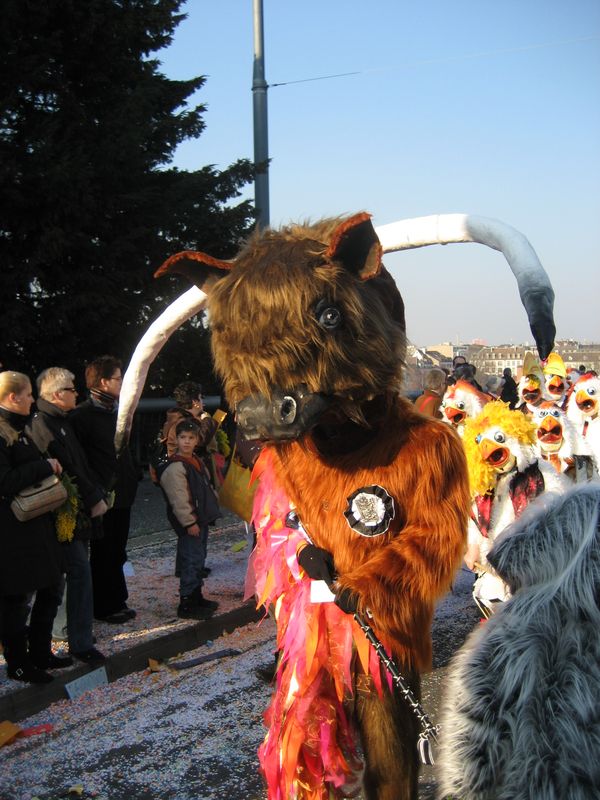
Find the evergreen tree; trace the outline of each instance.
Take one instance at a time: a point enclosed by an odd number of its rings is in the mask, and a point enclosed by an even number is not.
[[[189,173],[169,166],[176,148],[184,140],[201,136],[204,106],[187,107],[187,99],[204,85],[204,76],[178,82],[165,77],[154,54],[171,42],[175,29],[183,18],[178,0],[5,0],[0,35],[0,152],[0,360],[4,366],[34,374],[48,365],[62,364],[80,373],[84,361],[108,351],[127,360],[145,327],[183,286],[152,279],[153,272],[167,256],[180,249],[202,249],[220,257],[231,257],[254,222],[250,201],[231,203],[253,176],[252,162],[242,159],[221,172],[210,166]],[[171,371],[186,378],[190,334],[177,337],[186,353],[170,347]],[[208,336],[198,335],[199,362],[206,365]],[[172,390],[164,377],[154,383],[157,392]]]

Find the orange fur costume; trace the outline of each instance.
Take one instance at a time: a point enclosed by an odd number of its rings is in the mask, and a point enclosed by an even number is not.
[[[464,477],[464,455],[455,433],[442,423],[417,414],[406,400],[396,397],[382,421],[386,436],[378,435],[334,464],[322,461],[310,436],[297,443],[265,447],[255,470],[262,477],[254,514],[258,540],[253,556],[258,603],[273,610],[277,622],[279,659],[276,692],[265,718],[270,730],[259,753],[271,800],[322,800],[353,796],[361,766],[354,740],[358,734],[364,754],[363,788],[368,799],[409,800],[417,796],[417,725],[407,703],[391,690],[377,658],[354,619],[332,603],[315,603],[310,592],[310,581],[296,559],[304,537],[286,527],[287,512],[294,507],[313,543],[334,555],[338,587],[357,595],[359,613],[371,615],[376,634],[399,665],[417,697],[419,693],[418,673],[430,666],[431,654],[430,628],[435,600],[446,591],[464,551],[469,492]],[[343,516],[355,488],[374,486],[384,487],[393,499],[395,513],[388,530],[380,535],[358,535]]]
[[[418,695],[418,673],[431,665],[430,627],[435,602],[449,587],[464,551],[470,502],[466,464],[460,440],[448,426],[417,413],[399,394],[406,342],[403,303],[394,282],[381,263],[381,247],[367,214],[255,234],[234,262],[222,262],[198,252],[174,255],[157,273],[180,272],[208,293],[215,366],[223,378],[227,397],[248,437],[268,441],[256,466],[261,478],[254,515],[258,541],[253,557],[257,598],[277,616],[279,658],[276,690],[266,718],[270,729],[259,754],[270,800],[334,800],[356,792],[361,770],[355,740],[359,738],[365,761],[363,787],[368,800],[410,800],[417,795],[417,725],[407,703],[396,693],[353,618],[339,606],[337,592],[351,595],[360,613],[372,615],[371,625]],[[297,560],[304,538],[285,522],[293,507],[314,546],[330,555],[334,566],[336,602],[316,602],[311,593],[315,583]]]
[[[455,435],[444,425],[416,413],[407,401],[397,398],[379,436],[373,437],[364,448],[339,458],[331,465],[317,458],[309,442],[274,449],[276,477],[298,509],[304,525],[315,544],[333,553],[340,587],[347,587],[359,596],[359,610],[372,612],[375,629],[401,663],[420,671],[430,668],[431,656],[430,626],[435,601],[447,590],[464,553],[470,494],[464,477],[466,465],[463,450]],[[396,503],[396,514],[386,534],[370,537],[357,535],[342,516],[349,497],[356,488],[374,484],[385,487]]]

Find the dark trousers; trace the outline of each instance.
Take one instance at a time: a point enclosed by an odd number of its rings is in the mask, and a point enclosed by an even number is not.
[[[180,578],[180,597],[186,597],[192,595],[194,591],[201,590],[203,584],[202,571],[205,566],[207,552],[208,532],[208,525],[202,525],[200,535],[196,537],[186,534],[178,534],[176,557],[176,573]]]
[[[75,540],[65,546],[66,566],[66,620],[69,648],[71,652],[80,653],[93,648],[93,612],[92,579],[88,551],[88,541],[82,540]]]
[[[61,583],[36,590],[28,630],[27,623],[32,595],[14,595],[0,597],[2,624],[2,642],[6,661],[9,667],[16,668],[29,662],[29,657],[43,661],[51,652],[52,626],[62,595]]]
[[[113,508],[102,517],[104,537],[90,541],[90,563],[92,576],[94,617],[100,620],[125,608],[128,595],[127,587],[123,571],[123,566],[127,560],[126,550],[130,523],[131,508]]]

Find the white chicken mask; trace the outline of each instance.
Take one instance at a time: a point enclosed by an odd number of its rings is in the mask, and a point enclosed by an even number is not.
[[[549,399],[555,403],[560,404],[564,399],[567,388],[566,375],[566,369],[562,358],[558,353],[552,352],[549,355],[543,370],[546,394]]]
[[[573,388],[573,392],[575,397],[575,404],[582,415],[591,419],[597,418],[600,405],[600,378],[594,373],[585,373],[576,383]]]
[[[482,460],[499,475],[507,474],[516,469],[522,473],[529,465],[535,461],[535,455],[532,446],[521,443],[516,437],[508,436],[501,426],[493,426],[476,437]]]
[[[477,416],[491,397],[480,392],[471,384],[466,381],[460,380],[447,389],[443,397],[440,410],[443,416],[443,421],[457,429],[461,427],[467,418]]]
[[[539,448],[544,453],[550,454],[558,452],[563,445],[565,437],[565,427],[566,419],[564,413],[555,405],[551,403],[545,403],[538,407],[535,411],[532,419],[537,428],[536,433]]]

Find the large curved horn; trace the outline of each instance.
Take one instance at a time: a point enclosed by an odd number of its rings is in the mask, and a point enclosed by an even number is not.
[[[497,220],[466,214],[445,214],[403,220],[375,228],[385,253],[437,244],[477,242],[502,252],[516,277],[520,294],[541,359],[545,359],[554,345],[555,328],[553,318],[554,293],[550,281],[535,252],[525,236],[513,228]],[[149,366],[172,333],[181,325],[204,307],[207,295],[196,287],[192,287],[168,307],[150,327],[136,348],[124,377],[118,416],[115,444],[118,453],[128,439],[134,412],[143,389]]]
[[[150,366],[173,332],[189,319],[203,309],[206,301],[206,294],[194,285],[170,304],[150,326],[136,347],[124,376],[121,391],[121,400],[119,404],[115,442],[116,450],[119,454],[129,438],[134,413],[145,384],[146,377]]]
[[[404,220],[378,227],[376,231],[385,253],[437,244],[477,242],[502,252],[516,278],[521,299],[527,313],[530,327],[538,349],[540,359],[545,359],[552,350],[554,344],[555,328],[553,316],[554,293],[549,278],[527,238],[517,230],[497,220],[474,215],[460,214],[446,214],[429,216]]]

